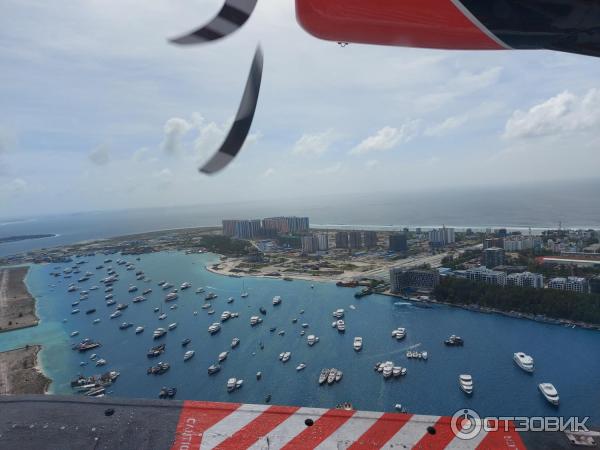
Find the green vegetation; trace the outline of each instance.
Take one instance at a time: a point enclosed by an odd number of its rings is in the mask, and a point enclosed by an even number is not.
[[[475,282],[456,278],[444,278],[436,288],[434,292],[436,298],[441,301],[457,304],[473,304],[505,311],[515,311],[528,314],[543,315],[552,318],[586,322],[600,325],[600,295],[581,294],[550,289],[541,289],[514,287],[504,287]]]
[[[250,245],[249,241],[233,239],[227,236],[213,235],[202,236],[201,245],[211,252],[231,256],[239,256],[248,254],[248,246]]]
[[[480,259],[482,255],[482,250],[466,250],[463,254],[457,257],[448,256],[443,258],[441,262],[443,266],[453,269],[453,270],[464,269],[463,264],[473,259]]]

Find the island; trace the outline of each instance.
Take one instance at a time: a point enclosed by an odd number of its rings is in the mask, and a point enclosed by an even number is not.
[[[20,235],[4,237],[0,237],[0,244],[28,240],[47,238],[51,237],[55,237],[58,235],[54,234],[37,234],[35,235]]]

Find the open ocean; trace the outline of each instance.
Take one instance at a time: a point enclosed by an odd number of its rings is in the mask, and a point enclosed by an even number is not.
[[[358,409],[390,411],[399,402],[411,413],[451,415],[460,408],[469,407],[484,415],[537,415],[590,416],[593,424],[600,425],[600,332],[562,327],[442,306],[425,309],[391,297],[374,295],[355,300],[352,289],[336,287],[334,283],[315,283],[312,290],[310,282],[247,278],[232,278],[209,273],[204,267],[217,259],[214,254],[192,255],[173,252],[142,255],[140,261],[125,256],[153,282],[136,281],[133,272],[111,263],[121,276],[114,289],[116,301],[130,303],[119,319],[108,319],[114,308],[105,306],[104,290],[99,282],[107,270],[94,270],[107,256],[87,257],[81,273],[89,270],[95,274],[82,288],[97,284],[101,287],[78,306],[82,313],[71,315],[71,303],[80,295],[66,292],[70,280],[49,276],[56,265],[32,265],[26,283],[37,300],[37,310],[42,322],[36,327],[0,334],[0,351],[30,343],[42,343],[41,363],[46,374],[53,379],[50,392],[58,394],[72,393],[68,382],[80,372],[89,375],[112,369],[122,372],[120,378],[109,388],[113,396],[156,398],[162,385],[178,387],[177,398],[260,403],[271,393],[273,404],[330,407],[348,400]],[[171,311],[157,282],[164,279],[177,286],[188,280],[194,287],[179,294],[178,309]],[[386,380],[372,369],[376,362],[388,360],[409,369],[404,378]],[[553,382],[561,396],[560,407],[551,407],[537,390],[538,382]],[[335,367],[345,372],[340,384],[318,386],[318,374],[323,367]],[[521,350],[535,357],[535,373],[527,374],[513,363],[512,354]],[[240,312],[240,317],[224,323],[219,333],[210,337],[206,328],[225,310]],[[216,312],[212,317],[201,307],[204,295],[194,294],[201,285],[220,296],[211,302]],[[457,379],[460,373],[472,373],[476,390],[470,399],[460,391]],[[71,345],[85,337],[100,341],[103,347],[84,353],[73,351]],[[347,333],[341,334],[331,327],[333,310],[344,307]],[[223,350],[231,351],[219,374],[208,376],[207,368]],[[171,369],[162,376],[146,375],[146,368],[160,360],[171,363]],[[152,339],[152,330],[176,321],[179,326],[158,342]],[[319,336],[321,341],[311,348],[299,334],[303,322],[310,324],[307,333]],[[429,351],[429,361],[407,360],[405,351],[412,348]],[[78,365],[95,352],[109,363],[101,368]],[[160,342],[166,343],[167,350],[159,359],[147,359],[146,350]],[[244,378],[244,387],[230,394],[225,390],[228,377]],[[465,347],[446,347],[442,341],[453,333],[464,337]],[[258,314],[259,305],[268,309],[263,324],[251,328],[248,317]],[[183,363],[182,338],[193,339],[188,348],[196,351],[195,358]],[[154,290],[147,301],[133,305],[130,300],[148,286]],[[120,331],[119,324],[125,320],[145,327],[143,334],[134,335],[134,327]],[[392,328],[407,327],[407,339],[398,342],[390,336]],[[363,336],[364,348],[359,354],[351,348],[354,336]],[[169,318],[160,322],[152,308],[162,305]],[[285,365],[278,360],[279,352],[292,351],[291,360]],[[235,350],[230,349],[231,338],[238,336],[242,342]],[[271,302],[274,295],[282,295],[283,303],[275,308]],[[268,331],[273,326],[286,331],[284,337]],[[128,285],[136,284],[141,291],[128,294]],[[301,361],[308,365],[304,372],[294,370]],[[239,298],[243,287],[251,294],[245,299]],[[97,308],[95,315],[85,315],[86,309]],[[254,378],[257,371],[263,372],[262,381]],[[75,339],[69,336],[73,330],[81,331]],[[229,296],[235,297],[234,304],[225,304]],[[102,318],[98,325],[91,324],[95,317]],[[114,262],[120,256],[110,255]]]

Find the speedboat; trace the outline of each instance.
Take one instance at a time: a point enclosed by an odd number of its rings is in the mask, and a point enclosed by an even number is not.
[[[122,314],[120,310],[118,310],[114,312],[110,315],[111,320],[112,319],[119,317]]]
[[[144,296],[149,294],[152,293],[152,289],[149,288],[145,290],[142,292],[142,296],[143,294]]]
[[[318,379],[318,383],[321,385],[327,380],[330,370],[331,369],[324,368],[326,369],[322,369]]]
[[[95,320],[94,318],[93,324],[97,324],[102,320],[98,318],[97,318]]]
[[[129,292],[132,293],[130,292],[135,292],[139,289],[136,286],[132,285],[130,287],[129,285],[128,292]]]
[[[218,297],[215,293],[211,292],[210,292],[205,296],[205,300],[210,300]]]
[[[309,346],[313,346],[315,343],[319,342],[319,338],[312,334],[307,337],[307,343]]]
[[[221,315],[221,321],[224,322],[230,319],[231,317],[231,313],[228,311],[224,311]]]
[[[308,329],[309,325],[308,323],[303,323],[302,322],[301,327],[306,329],[307,327]]]
[[[106,304],[107,306],[111,306],[115,304],[117,302],[113,299],[111,299],[107,301]]]
[[[222,362],[227,359],[228,353],[227,351],[223,351],[225,352],[221,352],[218,356],[218,361],[221,362]]]
[[[473,387],[474,389],[472,376],[468,374],[463,374],[459,375],[459,383],[461,390],[467,394],[467,395],[471,395],[473,392]]]
[[[532,357],[522,352],[518,352],[513,354],[513,359],[518,366],[525,371],[531,373],[534,371],[534,361]]]
[[[189,338],[187,338],[183,340],[181,344],[184,347],[188,345],[191,341],[191,339]]]
[[[463,346],[464,342],[462,338],[458,336],[452,334],[449,338],[444,341],[444,344],[448,346]]]
[[[69,335],[72,337],[74,337],[78,335],[79,333],[79,331],[74,331]]]
[[[240,379],[236,381],[236,388],[238,389],[242,387],[244,379]]]
[[[344,309],[338,309],[332,313],[333,317],[340,319],[344,317],[344,313],[345,313]]]
[[[285,330],[280,330],[278,333],[278,335],[282,336],[285,335]]]
[[[262,322],[262,319],[258,316],[252,316],[250,319],[250,325],[253,326],[254,326]]]
[[[211,305],[210,303],[206,303],[202,305],[201,308],[204,309],[208,309],[212,306]]]
[[[280,302],[282,301],[280,296],[275,296],[272,301],[272,303],[275,307],[276,306],[282,303]]]
[[[208,327],[208,331],[210,334],[214,334],[220,331],[221,327],[220,323],[216,322],[214,323]]]
[[[304,363],[302,363],[300,364],[296,367],[297,372],[298,371],[300,371],[306,368],[306,364]]]
[[[387,361],[383,363],[383,369],[382,371],[384,378],[388,378],[393,375],[393,362],[391,361]]]
[[[340,370],[336,370],[335,377],[335,382],[339,382],[342,378],[343,376],[343,372]]]
[[[547,401],[553,405],[559,405],[559,395],[556,389],[553,384],[549,383],[541,383],[537,386],[542,394],[543,394]]]
[[[256,379],[259,380],[262,378],[262,372],[260,371],[259,370],[256,374]]]
[[[120,324],[119,328],[123,330],[132,327],[133,325],[132,323],[124,322],[121,324]]]
[[[181,290],[185,290],[191,287],[192,286],[191,283],[187,282],[185,282],[181,284],[180,288]]]
[[[204,292],[205,290],[204,288],[200,287],[196,289],[196,294],[199,294]]]
[[[232,349],[236,347],[240,343],[240,339],[236,337],[235,337],[232,339],[231,346]]]
[[[158,318],[159,320],[163,320],[167,318],[167,314],[165,313],[163,313],[159,315]]]
[[[104,359],[101,358],[96,361],[96,366],[102,366],[106,364],[108,362]]]
[[[237,379],[235,378],[229,378],[227,382],[227,391],[230,392],[234,391],[236,388]]]
[[[153,333],[153,338],[156,339],[157,339],[165,335],[168,332],[163,328],[157,328]]]
[[[178,294],[171,292],[172,293],[168,293],[165,297],[165,302],[170,302],[175,300],[178,298]]]
[[[214,364],[208,367],[208,374],[211,375],[216,373],[220,371],[221,367],[219,364]]]
[[[80,310],[78,309],[73,309],[71,312],[71,314],[76,314],[80,312]]]
[[[345,322],[341,319],[336,322],[336,327],[339,332],[345,332]]]
[[[135,330],[135,334],[139,334],[143,332],[144,331],[144,327],[142,326],[138,326]]]
[[[175,329],[177,326],[177,322],[175,322],[170,324],[169,323],[168,329],[171,330]]]
[[[363,340],[362,337],[357,336],[357,337],[354,338],[353,346],[354,350],[358,352],[359,351],[362,349],[362,344]]]
[[[287,351],[288,352],[284,352],[281,358],[281,360],[284,364],[285,363],[289,360],[291,356],[291,352]]]
[[[392,337],[395,337],[397,341],[398,340],[405,338],[406,334],[406,329],[404,328],[398,328],[392,331]]]
[[[194,356],[195,352],[194,350],[188,350],[190,351],[186,351],[184,355],[184,361],[188,361],[190,359]]]
[[[228,305],[229,304],[234,302],[234,297],[229,297],[227,301]]]

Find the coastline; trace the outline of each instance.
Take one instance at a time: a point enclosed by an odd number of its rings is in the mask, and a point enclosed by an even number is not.
[[[211,264],[204,267],[209,272],[218,275],[235,278],[244,278],[246,277],[284,280],[286,278],[297,280],[326,283],[324,282],[337,282],[341,277],[323,276],[316,276],[314,275],[286,273],[279,276],[264,274],[266,273],[250,273],[242,272],[238,273],[232,272],[226,269],[214,269]]]
[[[39,353],[42,349],[42,345],[29,345],[24,347],[9,350],[4,352],[0,352],[0,395],[41,394],[46,394],[52,381],[43,373],[39,364]]]
[[[39,323],[39,319],[36,313],[36,301],[29,291],[25,283],[25,278],[29,271],[29,266],[22,266],[20,267],[12,267],[0,268],[0,333],[30,327],[35,326]]]

